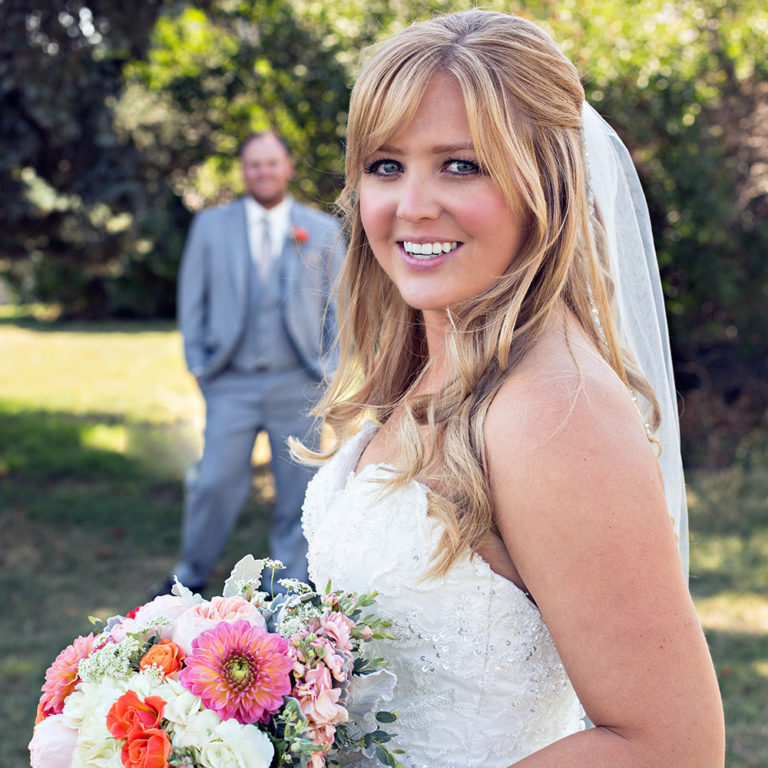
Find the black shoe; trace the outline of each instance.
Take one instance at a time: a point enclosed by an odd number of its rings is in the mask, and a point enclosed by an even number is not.
[[[155,584],[147,591],[148,602],[157,597],[172,594],[172,589],[175,583],[175,578],[172,575],[163,581]],[[205,583],[202,584],[184,585],[194,593],[202,593],[206,587]]]

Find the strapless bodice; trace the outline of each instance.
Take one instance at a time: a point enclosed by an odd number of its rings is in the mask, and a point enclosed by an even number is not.
[[[427,487],[415,481],[393,492],[384,493],[380,481],[391,470],[384,465],[368,465],[355,475],[355,466],[372,433],[367,426],[318,471],[308,487],[302,522],[308,542],[309,575],[322,588],[330,579],[335,589],[363,592],[378,591],[377,611],[391,620],[395,640],[370,641],[367,653],[386,657],[398,680],[389,708],[401,712],[393,727],[395,745],[407,751],[402,759],[407,768],[504,768],[550,743],[583,727],[583,713],[539,610],[514,583],[495,573],[480,556],[467,554],[440,580],[422,578],[441,534],[441,524],[427,515]]]

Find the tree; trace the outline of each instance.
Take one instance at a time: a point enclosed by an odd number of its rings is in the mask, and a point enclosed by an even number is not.
[[[60,303],[73,311],[102,312],[109,303],[108,283],[116,265],[141,248],[140,226],[136,222],[137,213],[150,207],[151,195],[137,171],[141,159],[132,141],[121,141],[115,132],[110,111],[121,91],[120,73],[126,62],[143,56],[162,4],[153,0],[133,6],[111,0],[52,2],[45,0],[31,5],[23,0],[1,0],[0,11],[4,33],[0,39],[0,139],[5,149],[0,160],[0,225],[4,233],[0,257],[5,276],[22,295]]]

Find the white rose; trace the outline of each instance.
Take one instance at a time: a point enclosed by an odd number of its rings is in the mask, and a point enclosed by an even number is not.
[[[126,690],[127,682],[122,680],[118,681],[108,677],[95,682],[80,682],[76,689],[66,700],[63,711],[64,721],[70,727],[77,730],[83,725],[97,720],[103,722],[106,732],[106,715],[113,704]]]
[[[121,753],[121,744],[111,737],[106,728],[102,730],[94,725],[88,724],[81,728],[78,739],[78,743],[73,756],[72,768],[122,768]]]
[[[203,710],[202,702],[199,698],[185,689],[168,701],[164,713],[164,717],[170,722],[175,725],[185,725],[191,717]]]
[[[172,724],[174,746],[181,748],[188,747],[197,747],[201,748],[215,738],[215,730],[221,723],[219,716],[211,710],[202,710],[192,714],[182,723],[176,723]]]
[[[218,737],[222,741],[211,741],[201,750],[201,762],[210,768],[269,768],[274,753],[274,749],[271,742],[266,734],[254,725],[244,725],[231,718],[220,723],[214,731],[214,738]]]

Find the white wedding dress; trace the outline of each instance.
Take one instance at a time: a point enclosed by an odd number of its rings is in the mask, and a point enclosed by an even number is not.
[[[368,465],[355,475],[356,464],[375,429],[367,426],[320,469],[308,486],[302,523],[307,540],[310,578],[323,588],[330,578],[333,588],[361,592],[378,591],[377,612],[391,619],[395,640],[370,641],[370,655],[386,657],[398,679],[393,698],[385,707],[400,713],[390,730],[397,735],[389,745],[406,750],[400,759],[407,768],[505,768],[552,742],[584,727],[582,710],[539,611],[516,585],[494,572],[479,556],[463,558],[440,580],[420,580],[440,535],[440,523],[426,515],[428,487],[416,482],[385,496],[376,480],[388,473],[385,465]],[[356,766],[382,765],[374,759],[360,758]]]

